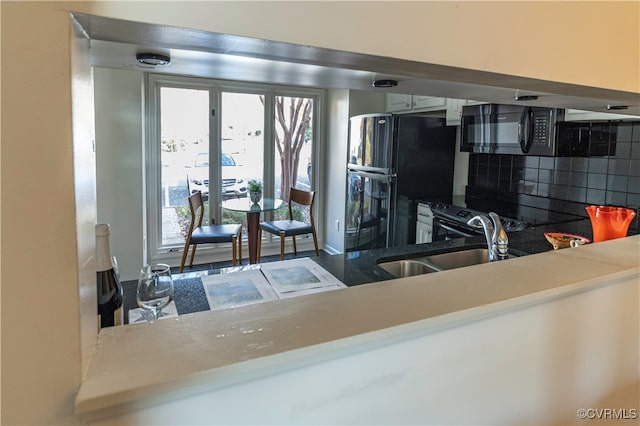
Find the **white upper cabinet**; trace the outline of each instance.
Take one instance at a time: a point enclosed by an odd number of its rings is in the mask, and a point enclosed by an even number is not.
[[[446,101],[446,124],[451,126],[456,125],[460,125],[461,123],[462,107],[466,105],[475,105],[480,104],[485,102],[470,100],[464,100],[460,99],[448,98]]]
[[[386,111],[395,113],[412,112],[439,111],[446,110],[446,119],[447,125],[461,125],[462,106],[481,104],[486,102],[481,101],[447,98],[414,95],[394,94],[386,94]]]
[[[387,112],[416,112],[425,111],[444,110],[446,107],[446,98],[398,94],[387,94],[386,101]]]
[[[425,96],[417,96],[413,95],[412,98],[412,106],[414,110],[444,110],[446,106],[446,98],[435,97]]]
[[[388,112],[407,111],[411,110],[412,106],[412,95],[396,94],[391,93],[386,95],[386,108]]]
[[[446,101],[446,125],[460,125],[461,123],[462,106],[466,104],[467,100],[448,98]]]
[[[638,120],[638,116],[633,116],[620,114],[601,112],[586,111],[582,110],[570,109],[566,109],[564,121],[581,121],[604,120]]]

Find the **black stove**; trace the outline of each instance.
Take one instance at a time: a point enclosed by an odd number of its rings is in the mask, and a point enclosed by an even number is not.
[[[434,214],[434,217],[451,221],[470,230],[476,230],[478,228],[466,223],[475,216],[480,215],[488,216],[488,212],[481,211],[442,202],[430,202],[432,203],[427,203],[430,207]],[[529,227],[529,223],[516,219],[499,216],[503,227],[506,232],[513,232],[520,231]]]

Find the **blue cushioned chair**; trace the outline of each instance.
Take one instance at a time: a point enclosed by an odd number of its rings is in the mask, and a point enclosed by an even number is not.
[[[294,252],[297,256],[297,249],[295,236],[299,235],[312,234],[316,255],[319,256],[317,238],[313,215],[313,205],[315,197],[315,193],[291,188],[290,190],[288,207],[289,209],[289,220],[268,221],[260,223],[260,229],[258,241],[258,259],[260,259],[262,230],[280,236],[280,259],[284,260],[285,237],[292,236]],[[293,203],[309,207],[309,211],[310,223],[293,220],[292,207]]]
[[[182,274],[190,245],[193,245],[189,266],[192,266],[196,250],[197,244],[232,242],[232,262],[234,267],[236,264],[236,244],[237,242],[238,256],[240,261],[242,261],[242,249],[241,226],[242,225],[238,224],[202,226],[204,211],[203,199],[200,190],[189,197],[189,204],[191,212],[191,221],[188,233],[186,239],[180,269]]]

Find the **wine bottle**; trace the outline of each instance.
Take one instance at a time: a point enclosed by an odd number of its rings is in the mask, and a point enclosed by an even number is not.
[[[97,224],[95,227],[96,237],[97,303],[100,328],[123,324],[123,291],[110,252],[110,246],[109,237],[110,233],[109,224]]]

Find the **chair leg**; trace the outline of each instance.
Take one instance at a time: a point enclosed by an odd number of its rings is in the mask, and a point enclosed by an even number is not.
[[[238,241],[238,258],[241,265],[242,263],[242,235],[241,231],[238,235],[237,239]]]
[[[319,256],[318,244],[317,240],[317,236],[315,231],[315,229],[313,233],[312,231],[312,235],[314,243],[316,256]]]
[[[190,259],[190,263],[189,265],[190,267],[193,266],[193,263],[197,246],[197,244],[193,244],[193,248]]]
[[[293,235],[292,237],[294,253],[297,257],[297,248],[295,235]]]
[[[233,236],[232,239],[232,266],[236,266],[236,248],[237,236]]]
[[[280,232],[280,260],[284,260],[284,256],[285,240],[285,236],[284,232]]]
[[[181,262],[180,267],[180,273],[182,273],[184,269],[185,262],[187,257],[190,245],[190,236],[187,236],[185,243],[185,247],[184,248]]]

